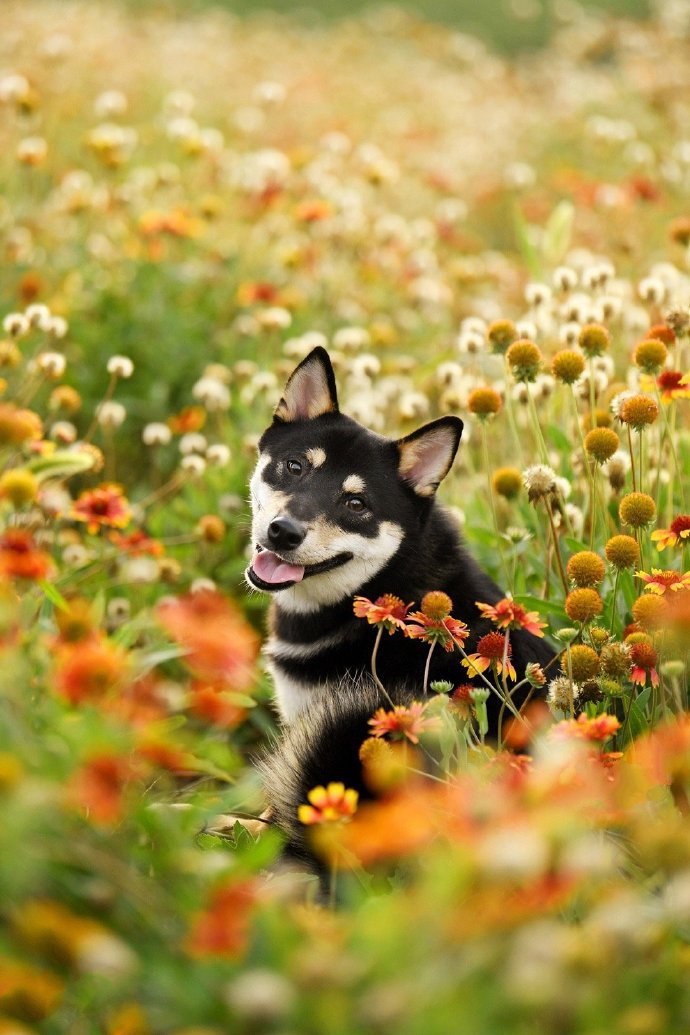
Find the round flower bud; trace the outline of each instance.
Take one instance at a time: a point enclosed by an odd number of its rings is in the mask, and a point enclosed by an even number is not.
[[[198,522],[196,528],[197,533],[203,541],[210,543],[218,543],[222,541],[226,533],[226,528],[225,524],[220,517],[212,514],[208,514],[201,517]]]
[[[48,407],[52,413],[61,410],[70,415],[76,413],[81,408],[82,402],[81,396],[75,389],[68,385],[60,385],[53,389],[48,400]]]
[[[656,503],[650,495],[640,492],[631,492],[624,496],[619,506],[619,517],[622,522],[636,528],[640,528],[652,523],[656,517]]]
[[[39,484],[32,472],[25,468],[15,468],[4,472],[0,478],[0,497],[8,500],[15,508],[24,506],[35,501],[38,492]]]
[[[514,343],[518,336],[515,325],[511,320],[503,319],[491,322],[487,332],[487,338],[491,347],[492,352],[497,353],[504,354],[510,346]]]
[[[610,345],[610,335],[607,329],[603,325],[594,323],[584,325],[581,330],[578,339],[578,343],[583,352],[589,357],[598,356],[607,351]]]
[[[651,632],[661,628],[667,620],[669,608],[666,598],[650,593],[644,593],[632,604],[632,615],[635,622],[646,632]]]
[[[590,587],[599,583],[603,580],[605,573],[605,566],[603,560],[595,553],[591,551],[580,551],[570,558],[567,565],[567,574],[575,583],[577,587]]]
[[[573,349],[563,349],[554,356],[551,362],[551,372],[555,378],[565,384],[571,384],[575,383],[585,370],[585,362],[582,353]]]
[[[599,656],[593,648],[582,644],[575,644],[570,649],[570,660],[572,671],[572,677],[574,681],[580,683],[593,678],[598,674],[600,666]],[[565,653],[561,655],[560,664],[563,673],[568,673],[568,655]]]
[[[591,588],[577,588],[569,593],[565,601],[565,612],[572,621],[584,624],[599,616],[603,610],[603,600],[597,591]]]
[[[540,370],[542,362],[542,353],[538,346],[533,342],[527,339],[519,339],[510,346],[506,354],[507,360],[515,379],[520,382],[531,382],[535,380]]]
[[[422,598],[421,605],[421,611],[426,617],[436,621],[440,621],[448,617],[451,613],[453,605],[452,599],[444,592],[440,591],[430,591]]]
[[[108,400],[99,404],[97,408],[97,419],[101,427],[114,429],[120,426],[124,421],[126,417],[126,408],[120,403],[113,400]]]
[[[517,468],[509,467],[504,467],[496,470],[492,477],[492,486],[495,493],[507,499],[513,499],[518,496],[523,486],[523,480],[521,472]]]
[[[627,676],[630,670],[630,647],[623,643],[616,642],[605,645],[602,649],[600,656],[601,671],[607,676],[619,679]]]
[[[659,406],[652,397],[641,394],[637,394],[625,399],[620,406],[618,417],[624,423],[630,425],[638,431],[656,421],[659,415]]]
[[[145,445],[153,446],[156,445],[166,445],[171,441],[172,433],[170,428],[165,424],[161,422],[151,422],[145,426],[142,432],[142,440]]]
[[[616,432],[609,428],[605,427],[597,427],[587,433],[584,440],[584,444],[585,450],[597,463],[602,464],[608,461],[616,452],[620,445],[620,440]]]
[[[501,399],[499,394],[495,389],[488,387],[480,387],[472,391],[469,396],[467,405],[470,412],[476,416],[481,420],[488,420],[497,414],[501,407]]]
[[[66,359],[61,353],[53,352],[43,352],[36,357],[36,365],[46,377],[56,380],[63,376],[66,366]]]
[[[668,349],[661,339],[651,338],[638,344],[635,349],[633,358],[636,365],[644,372],[653,375],[657,374],[664,365],[668,356]]]
[[[229,447],[223,443],[214,443],[207,448],[206,457],[209,466],[218,467],[225,467],[230,462],[231,454]]]

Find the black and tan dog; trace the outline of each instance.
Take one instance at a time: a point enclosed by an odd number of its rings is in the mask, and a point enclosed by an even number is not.
[[[474,602],[494,604],[505,595],[468,554],[453,520],[435,499],[436,489],[452,465],[462,434],[463,422],[454,416],[439,418],[400,440],[385,439],[339,411],[334,373],[326,350],[316,347],[291,375],[271,424],[259,442],[259,460],[251,482],[254,554],[245,574],[250,587],[273,594],[268,642],[265,648],[285,729],[283,740],[266,766],[268,795],[277,823],[296,833],[296,807],[312,786],[337,779],[362,791],[358,748],[367,735],[367,720],[379,706],[389,707],[369,674],[376,630],[353,614],[353,597],[392,594],[417,605],[429,590],[442,590],[453,599],[453,616],[469,626],[468,653],[490,628]],[[376,666],[382,683],[397,704],[423,697],[423,676],[427,653],[420,644],[400,636],[382,637]],[[548,663],[554,655],[544,640],[522,630],[511,633],[512,660],[520,680],[528,662]],[[457,652],[434,651],[431,661],[431,680],[467,681]],[[500,702],[497,694],[488,701],[490,723],[496,724]]]

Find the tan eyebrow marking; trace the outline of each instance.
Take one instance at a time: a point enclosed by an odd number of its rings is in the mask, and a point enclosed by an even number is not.
[[[324,450],[319,447],[313,447],[315,448],[308,449],[305,454],[307,459],[313,468],[318,468],[324,464],[327,458]]]
[[[344,481],[342,485],[343,491],[349,493],[360,493],[365,491],[365,482],[359,475],[349,475]]]

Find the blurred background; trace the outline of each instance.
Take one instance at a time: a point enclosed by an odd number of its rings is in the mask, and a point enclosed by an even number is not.
[[[294,3],[277,0],[121,0],[131,8],[163,11],[188,15],[192,12],[206,10],[212,7],[221,8],[243,16],[271,13],[287,15],[307,23],[319,23],[329,19],[342,19],[365,12],[380,13],[399,7],[424,19],[439,22],[478,36],[498,50],[508,53],[544,46],[559,22],[571,18],[574,9],[584,8],[594,12],[638,18],[649,16],[655,0],[581,0],[577,4],[571,0],[452,0],[399,0],[394,4],[383,4],[373,0],[319,0],[313,3]]]

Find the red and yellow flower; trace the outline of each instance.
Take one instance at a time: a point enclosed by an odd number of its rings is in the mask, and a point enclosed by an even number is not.
[[[359,618],[365,618],[371,624],[383,628],[391,635],[397,630],[407,631],[405,620],[412,604],[406,604],[397,596],[390,594],[385,594],[373,602],[367,598],[362,596],[355,597],[353,606],[354,614]]]
[[[673,592],[690,588],[690,572],[682,573],[672,570],[652,569],[651,575],[645,572],[641,571],[636,572],[636,576],[642,579],[645,583],[645,591],[649,591],[661,595],[668,590]]]
[[[106,483],[93,489],[83,491],[74,504],[70,515],[73,520],[86,522],[88,533],[96,534],[101,527],[124,528],[131,519],[131,513],[128,501],[124,494],[121,486],[114,484]]]
[[[682,514],[676,517],[671,523],[669,529],[658,529],[651,533],[651,539],[656,542],[658,552],[666,548],[675,546],[680,542],[681,546],[685,544],[686,540],[690,539],[690,515]]]
[[[419,741],[419,735],[426,730],[434,728],[435,720],[424,715],[428,704],[415,701],[408,706],[398,705],[390,710],[379,708],[369,720],[370,732],[372,737],[382,738],[390,734],[395,739],[406,739],[416,745]]]
[[[550,736],[582,739],[588,741],[602,742],[608,739],[617,732],[621,724],[617,717],[608,714],[604,714],[589,718],[583,713],[576,719],[564,720],[554,725],[549,732]]]
[[[331,782],[325,787],[320,785],[313,788],[307,793],[308,803],[301,804],[298,808],[298,820],[305,825],[313,825],[349,819],[356,813],[358,798],[358,791],[347,787],[342,782]]]
[[[53,562],[51,556],[45,551],[38,547],[32,535],[27,529],[11,528],[0,534],[0,577],[25,579],[30,580],[43,580],[50,574],[53,568]]]
[[[467,668],[468,677],[473,678],[490,668],[498,675],[502,674],[505,666],[506,675],[514,681],[518,678],[511,660],[512,648],[508,638],[508,631],[503,635],[497,632],[491,632],[480,638],[475,652],[462,659],[462,665]]]
[[[522,628],[536,636],[543,637],[546,624],[540,621],[538,613],[534,611],[529,612],[521,605],[517,603],[510,597],[506,597],[495,605],[491,605],[477,601],[476,605],[484,617],[489,618],[499,629],[513,629]]]

